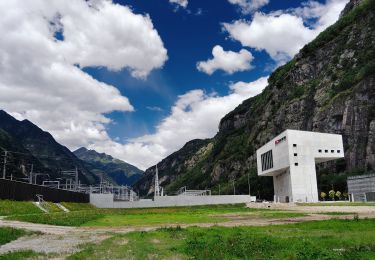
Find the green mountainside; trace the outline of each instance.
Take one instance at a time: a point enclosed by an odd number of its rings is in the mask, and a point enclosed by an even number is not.
[[[255,150],[286,129],[294,129],[341,134],[344,141],[345,159],[318,165],[318,189],[326,191],[333,186],[336,190],[346,191],[346,176],[354,174],[360,174],[375,170],[375,0],[351,0],[344,10],[339,20],[302,49],[291,61],[275,70],[270,77],[268,86],[257,96],[246,100],[221,120],[218,134],[212,139],[203,141],[195,140],[192,148],[185,147],[165,159],[159,165],[159,177],[162,185],[168,194],[173,193],[181,187],[186,186],[191,189],[200,189],[209,188],[217,194],[221,188],[221,194],[233,194],[233,181],[236,188],[236,193],[248,194],[248,178],[250,181],[251,193],[261,198],[272,199],[273,193],[272,178],[257,177]],[[153,189],[154,166],[146,170],[144,177],[135,184],[135,188],[143,195],[152,195]],[[174,159],[178,154],[178,160]]]
[[[85,167],[98,176],[101,176],[103,173],[103,178],[115,184],[120,185],[127,185],[131,186],[143,175],[143,171],[134,166],[123,161],[118,159],[116,159],[111,156],[104,153],[99,153],[94,150],[89,150],[83,147],[73,152],[75,155],[84,162]]]
[[[82,183],[93,184],[98,182],[99,178],[87,169],[79,159],[67,148],[56,142],[52,136],[27,120],[19,121],[14,118],[1,109],[0,112],[0,149],[2,157],[1,164],[3,168],[3,159],[4,151],[8,151],[6,170],[8,179],[12,175],[14,179],[22,178],[26,178],[31,169],[31,165],[33,165],[33,172],[38,173],[49,174],[52,179],[61,177],[61,170],[73,170],[76,166],[79,171],[79,178]],[[42,175],[37,181],[42,182]]]

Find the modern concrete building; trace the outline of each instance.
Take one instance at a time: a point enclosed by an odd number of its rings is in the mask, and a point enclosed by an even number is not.
[[[272,176],[274,185],[274,202],[319,202],[318,198],[317,181],[315,165],[317,163],[343,158],[344,156],[343,144],[341,135],[313,132],[293,130],[287,130],[285,131],[257,150],[257,167],[259,176]]]
[[[375,174],[368,174],[370,175],[354,176],[348,177],[347,181],[349,197],[351,201],[374,202],[375,202]]]

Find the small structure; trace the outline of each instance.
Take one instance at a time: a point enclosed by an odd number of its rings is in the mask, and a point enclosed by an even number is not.
[[[344,156],[343,144],[341,135],[313,132],[293,130],[287,130],[285,131],[257,150],[257,167],[259,176],[272,176],[274,185],[274,202],[319,202],[318,196],[317,183],[315,164],[345,157]]]
[[[180,188],[177,193],[177,196],[211,196],[211,190],[188,190],[185,185],[184,187]]]
[[[347,181],[348,191],[349,197],[351,201],[371,202],[375,202],[375,174],[367,174],[369,175],[354,176],[348,177]]]

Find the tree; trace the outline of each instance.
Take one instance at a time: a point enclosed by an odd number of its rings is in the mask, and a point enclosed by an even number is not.
[[[343,192],[342,196],[343,196],[346,201],[348,198],[348,193],[347,192]]]
[[[334,190],[330,190],[329,192],[329,196],[333,201],[335,198],[335,191]]]
[[[324,202],[327,195],[325,192],[321,192],[320,195],[321,198]]]
[[[336,191],[336,192],[335,196],[340,200],[342,195],[343,194],[339,191]]]

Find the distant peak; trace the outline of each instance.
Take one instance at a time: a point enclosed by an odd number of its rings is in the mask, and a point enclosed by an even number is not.
[[[88,151],[88,149],[84,147],[81,147],[76,150],[73,152],[83,152]]]

